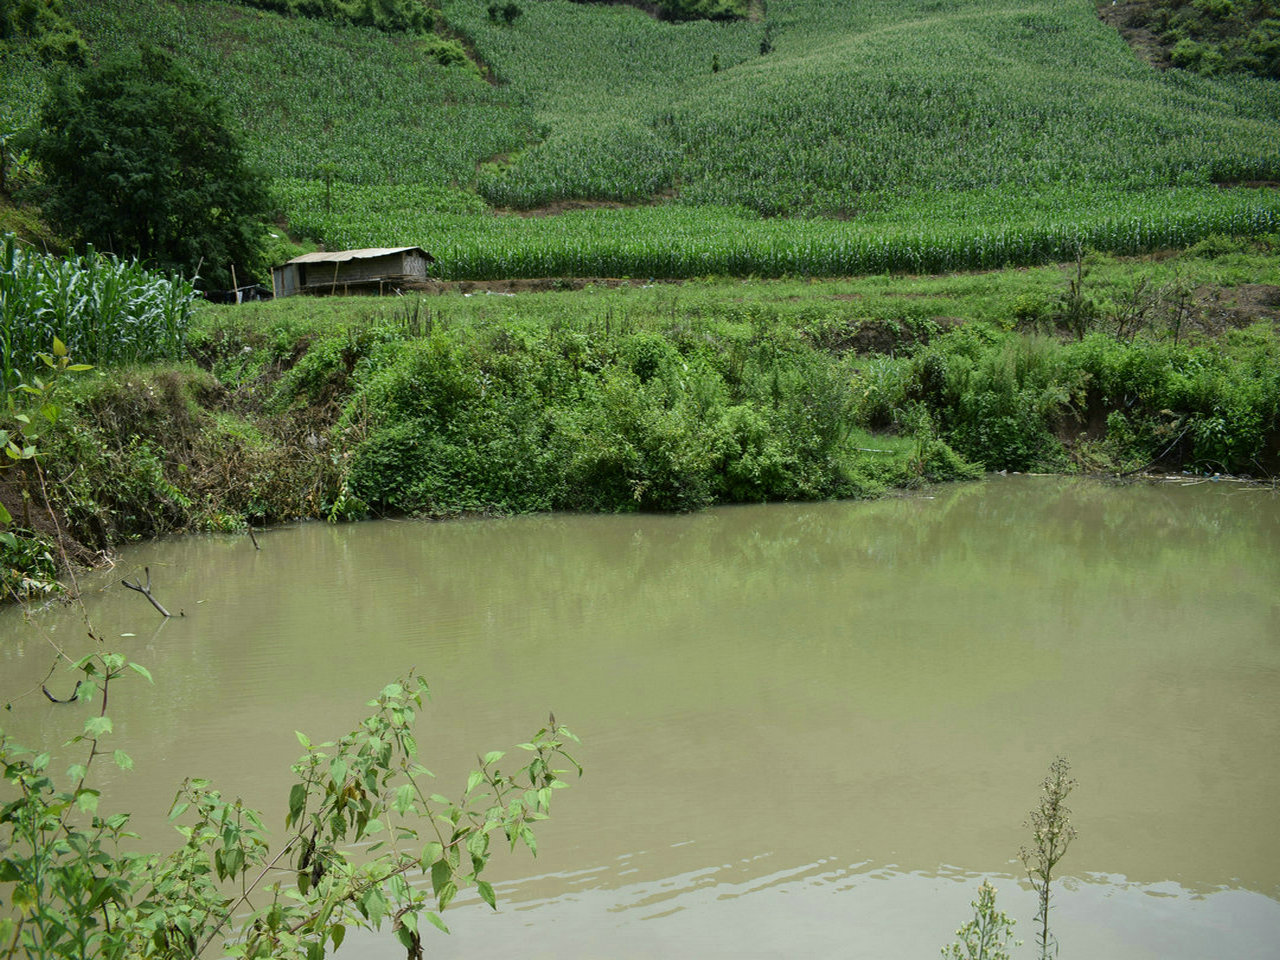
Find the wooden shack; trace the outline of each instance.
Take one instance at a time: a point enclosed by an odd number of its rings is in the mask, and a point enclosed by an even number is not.
[[[383,292],[400,288],[401,284],[426,281],[428,264],[435,262],[435,258],[421,248],[415,247],[377,248],[304,254],[272,269],[274,297],[283,297],[300,293],[323,294]]]

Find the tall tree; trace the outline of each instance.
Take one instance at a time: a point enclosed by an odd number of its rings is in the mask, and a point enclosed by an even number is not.
[[[44,213],[68,234],[120,255],[136,256],[152,266],[201,274],[204,287],[227,286],[233,264],[244,278],[261,267],[263,222],[269,206],[264,185],[249,167],[221,103],[194,76],[161,51],[147,47],[117,55],[82,73],[63,72],[52,84],[42,112],[43,130],[34,150],[44,169],[47,191]]]

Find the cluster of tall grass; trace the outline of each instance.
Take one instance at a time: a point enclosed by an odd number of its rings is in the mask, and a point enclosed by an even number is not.
[[[458,214],[455,199],[412,188],[336,187],[327,198],[323,185],[296,180],[281,186],[296,227],[344,248],[416,243],[432,252],[441,278],[488,279],[515,277],[585,276],[685,278],[712,275],[753,276],[838,276],[890,272],[925,273],[1044,263],[1070,259],[1081,246],[1125,255],[1188,245],[1214,234],[1252,236],[1280,231],[1280,198],[1269,192],[1194,188],[1138,192],[1068,189],[1014,200],[999,191],[915,200],[850,221],[763,218],[743,208],[696,208],[673,204],[618,210],[586,210],[545,217]]]
[[[39,255],[23,247],[11,234],[0,237],[0,388],[12,389],[24,375],[38,374],[37,355],[49,353],[57,337],[77,361],[101,365],[179,359],[182,355],[195,294],[191,283],[180,278],[156,275],[135,262],[125,262],[90,250],[84,255],[60,259]]]

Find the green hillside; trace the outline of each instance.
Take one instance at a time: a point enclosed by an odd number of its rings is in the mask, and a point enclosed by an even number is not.
[[[64,0],[94,52],[129,36],[170,49],[224,100],[243,126],[251,156],[272,179],[290,228],[334,247],[418,243],[437,253],[444,276],[798,274],[962,268],[1063,259],[1080,243],[1120,252],[1187,244],[1212,233],[1268,233],[1280,229],[1280,200],[1273,189],[1221,190],[1217,185],[1280,180],[1280,84],[1258,77],[1159,71],[1138,59],[1087,0],[880,0],[835,4],[818,0],[771,0],[740,20],[668,22],[626,5],[526,0],[512,23],[491,16],[482,0],[442,0],[434,23],[466,44],[477,62],[444,66],[435,33],[394,32],[213,2]],[[22,125],[40,95],[44,67],[11,52],[0,64],[5,123]],[[493,212],[602,203],[645,207],[533,218]]]

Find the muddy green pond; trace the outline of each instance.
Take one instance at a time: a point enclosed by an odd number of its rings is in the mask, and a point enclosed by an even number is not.
[[[156,850],[175,838],[163,815],[183,776],[204,776],[266,811],[269,826],[282,825],[298,729],[318,740],[339,737],[361,717],[364,701],[412,666],[429,678],[434,696],[419,725],[419,745],[442,793],[457,794],[477,753],[525,741],[551,710],[580,736],[585,776],[557,795],[553,817],[538,830],[539,853],[494,857],[498,913],[465,894],[445,914],[454,934],[425,942],[432,958],[934,958],[969,914],[980,879],[992,878],[1030,958],[1035,900],[1017,858],[1026,819],[1052,758],[1067,755],[1079,784],[1069,801],[1079,835],[1063,862],[1052,915],[1063,958],[1271,958],[1280,946],[1280,495],[1229,483],[1112,486],[1057,478],[1008,477],[880,501],[725,508],[687,516],[543,516],[452,522],[383,521],[341,526],[310,524],[259,533],[260,551],[244,536],[187,537],[125,549],[115,568],[83,577],[86,614],[97,632],[156,676],[113,687],[111,717],[136,770],[105,772],[103,810],[133,809],[137,828]],[[84,707],[51,705],[37,691],[58,643],[74,655],[89,651],[84,615],[66,606],[34,614],[0,613],[0,721],[19,742],[56,747],[81,727]],[[184,616],[166,622],[118,581],[150,567],[157,599]],[[344,946],[346,957],[403,957],[388,932]],[[71,688],[71,675],[56,673],[49,686]]]

